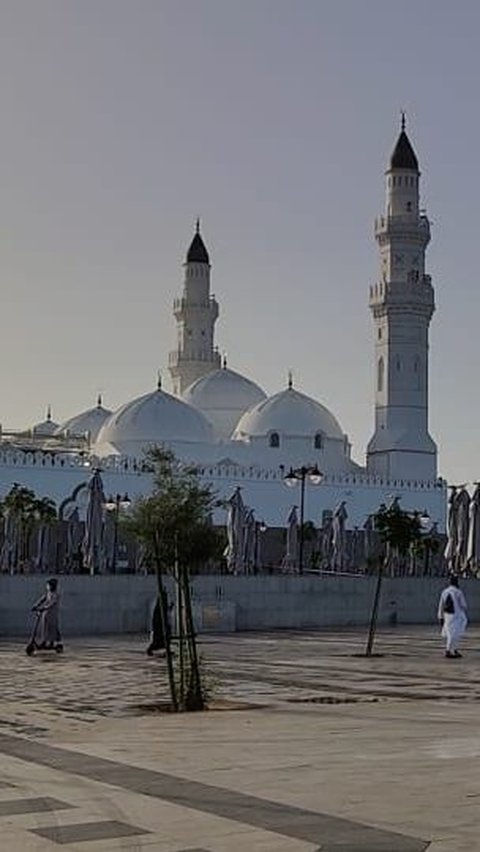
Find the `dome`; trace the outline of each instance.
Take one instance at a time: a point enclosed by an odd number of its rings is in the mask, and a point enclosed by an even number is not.
[[[267,399],[245,413],[240,420],[237,426],[233,437],[237,440],[262,437],[266,437],[273,432],[285,437],[311,438],[319,433],[325,437],[344,441],[344,434],[337,420],[327,408],[313,399],[289,387]]]
[[[99,396],[96,406],[88,409],[67,420],[56,429],[56,435],[64,435],[83,436],[88,433],[91,441],[94,442],[101,428],[104,423],[113,412],[103,407],[101,396]]]
[[[145,447],[157,444],[181,442],[194,443],[210,443],[212,439],[212,429],[204,415],[185,402],[157,388],[153,393],[148,393],[125,404],[112,414],[105,422],[98,433],[97,446],[110,445],[120,453],[131,454],[140,453]]]
[[[223,439],[228,439],[232,434],[241,416],[249,409],[266,399],[266,394],[256,383],[237,372],[225,367],[215,370],[197,380],[187,388],[183,395],[184,400],[198,409],[209,419],[213,426],[217,437]]]
[[[51,415],[50,405],[47,410],[47,415],[45,420],[34,425],[31,430],[33,435],[41,437],[43,436],[48,437],[54,435],[59,425],[53,421]]]

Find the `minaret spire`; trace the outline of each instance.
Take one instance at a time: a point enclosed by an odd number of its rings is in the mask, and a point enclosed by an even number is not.
[[[402,110],[401,113],[401,132],[405,132],[406,128],[406,114],[404,110]]]

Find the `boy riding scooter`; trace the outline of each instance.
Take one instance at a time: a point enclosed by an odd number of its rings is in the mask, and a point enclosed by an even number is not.
[[[46,593],[36,602],[32,608],[32,612],[36,613],[37,617],[31,638],[26,648],[26,653],[31,656],[35,650],[55,650],[58,654],[63,651],[58,619],[60,597],[57,590],[58,582],[56,578],[52,578],[47,581],[46,588]]]

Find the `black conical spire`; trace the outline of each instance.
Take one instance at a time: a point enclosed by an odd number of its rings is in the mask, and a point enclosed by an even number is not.
[[[406,132],[405,127],[405,113],[401,112],[401,130],[390,160],[390,170],[399,169],[412,170],[418,172],[419,170],[417,158]]]
[[[209,264],[209,256],[206,248],[200,233],[200,221],[197,217],[196,224],[196,231],[193,239],[187,253],[186,260],[187,264],[191,262]]]

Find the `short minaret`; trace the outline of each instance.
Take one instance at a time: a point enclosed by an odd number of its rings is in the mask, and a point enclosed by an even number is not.
[[[197,219],[195,234],[187,254],[184,266],[185,272],[182,297],[174,301],[174,314],[177,324],[177,348],[169,354],[169,368],[174,394],[181,395],[186,388],[196,380],[221,366],[221,357],[214,345],[214,326],[220,312],[215,297],[210,295],[210,265],[209,256],[200,233],[200,223]]]
[[[401,130],[386,173],[386,211],[375,223],[375,234],[380,253],[380,281],[370,288],[370,303],[375,325],[375,431],[367,450],[367,467],[369,471],[384,477],[400,479],[433,480],[437,475],[437,448],[428,431],[428,340],[429,326],[435,307],[431,277],[425,273],[425,252],[430,239],[430,225],[426,214],[419,206],[419,170],[417,158],[405,130],[405,117],[402,113]]]

